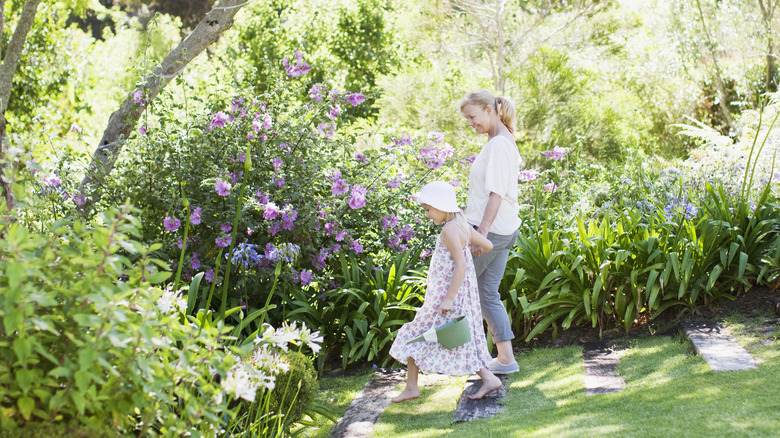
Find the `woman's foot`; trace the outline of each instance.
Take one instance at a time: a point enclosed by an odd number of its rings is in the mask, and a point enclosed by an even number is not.
[[[495,376],[491,376],[493,378],[483,379],[482,385],[479,390],[475,393],[467,397],[471,400],[481,399],[488,394],[502,387],[502,383],[501,379]]]
[[[400,403],[407,400],[418,398],[420,394],[418,388],[409,388],[408,386],[398,395],[390,400],[394,403]]]

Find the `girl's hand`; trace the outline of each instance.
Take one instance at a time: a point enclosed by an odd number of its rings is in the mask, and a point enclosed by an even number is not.
[[[440,304],[439,307],[439,311],[441,314],[446,316],[448,312],[452,310],[454,299],[444,298]]]

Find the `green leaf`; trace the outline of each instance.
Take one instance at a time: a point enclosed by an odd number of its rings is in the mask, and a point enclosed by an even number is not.
[[[21,363],[25,362],[32,352],[32,345],[30,341],[26,338],[19,337],[13,340],[13,349],[18,359]]]
[[[72,400],[76,407],[80,415],[83,415],[85,410],[86,405],[86,401],[84,397],[81,393],[75,391],[71,391],[70,395]]]
[[[86,392],[92,379],[92,374],[89,372],[84,370],[80,370],[75,372],[74,378],[77,388],[78,386],[79,391],[83,393]]]
[[[169,278],[172,274],[172,272],[162,271],[157,273],[149,274],[145,275],[146,280],[151,284],[156,284],[161,283]]]
[[[16,381],[25,396],[27,394],[34,379],[34,375],[33,372],[27,369],[19,369],[15,374]]]
[[[19,264],[12,264],[6,268],[5,274],[8,278],[8,285],[10,289],[17,289],[21,283],[22,280],[25,276],[25,272],[23,266]]]
[[[33,411],[35,407],[35,402],[32,398],[24,396],[18,399],[17,404],[20,412],[25,420],[30,420]]]

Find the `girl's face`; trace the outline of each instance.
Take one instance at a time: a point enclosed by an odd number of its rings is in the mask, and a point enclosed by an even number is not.
[[[439,225],[443,223],[447,220],[448,213],[444,212],[433,207],[427,204],[422,204],[422,207],[425,211],[427,217],[433,221],[435,225]]]
[[[474,128],[477,133],[482,134],[488,133],[493,123],[491,115],[492,113],[491,109],[488,107],[483,108],[480,106],[472,104],[467,104],[462,108],[462,113],[468,121],[468,126]]]

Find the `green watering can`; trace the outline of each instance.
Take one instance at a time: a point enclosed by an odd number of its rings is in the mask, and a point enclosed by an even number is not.
[[[444,324],[438,327],[432,328],[423,333],[423,335],[407,342],[407,344],[418,342],[437,342],[447,349],[451,350],[460,346],[470,341],[471,339],[468,322],[463,315],[455,319]]]

